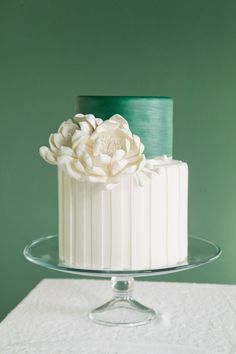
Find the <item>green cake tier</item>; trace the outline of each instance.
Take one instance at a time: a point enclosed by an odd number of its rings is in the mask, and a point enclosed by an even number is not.
[[[145,151],[144,152],[147,158],[151,158],[162,155],[172,156],[173,114],[173,101],[170,97],[142,96],[77,96],[76,113],[93,114],[98,118],[107,119],[117,113],[123,116],[128,122],[132,133],[138,135],[145,147]]]

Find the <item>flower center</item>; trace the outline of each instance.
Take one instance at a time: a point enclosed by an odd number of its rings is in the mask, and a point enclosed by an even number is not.
[[[106,154],[112,157],[116,150],[121,149],[123,149],[125,144],[124,143],[124,139],[112,136],[113,135],[102,135],[100,139],[101,145],[100,149],[101,153]]]

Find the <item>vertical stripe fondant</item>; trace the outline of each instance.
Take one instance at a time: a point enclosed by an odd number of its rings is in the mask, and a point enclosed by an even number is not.
[[[151,228],[151,264],[152,268],[162,267],[167,265],[167,221],[167,200],[166,196],[167,184],[166,172],[165,168],[162,168],[159,174],[154,173],[150,180],[152,194],[150,194],[150,200]]]
[[[91,199],[92,192],[92,188],[91,183],[85,182],[83,186],[83,198],[82,203],[84,212],[83,215],[83,222],[84,226],[83,239],[84,263],[84,267],[87,268],[91,268],[92,266],[92,197]]]
[[[75,179],[74,184],[74,188],[72,196],[74,200],[74,204],[75,208],[74,215],[75,221],[74,219],[75,231],[74,229],[75,235],[75,262],[74,262],[77,267],[83,267],[84,265],[84,212],[85,214],[83,199],[84,201],[84,183],[78,183]]]
[[[122,249],[121,256],[121,265],[122,269],[130,269],[131,267],[131,214],[131,182],[132,176],[128,175],[122,179],[121,183],[121,187],[123,191],[122,196],[122,203],[121,208],[122,216],[122,220],[121,245]]]
[[[95,268],[101,268],[102,266],[102,192],[97,184],[93,183],[91,186],[92,211],[91,215],[92,219],[92,267]]]
[[[103,269],[107,269],[111,268],[111,246],[112,248],[111,237],[112,233],[111,224],[112,220],[111,219],[111,192],[107,191],[102,191],[102,204],[101,208],[102,216],[102,267]]]
[[[59,167],[58,170],[58,217],[58,224],[59,244],[59,256],[60,262],[64,263],[65,259],[64,252],[64,196],[63,198],[64,190],[63,181],[64,175],[63,177],[63,172]]]
[[[187,256],[188,248],[187,226],[187,222],[188,200],[188,168],[187,164],[182,164],[180,165],[179,170],[179,177],[180,195],[179,216],[179,261],[181,262],[185,260],[186,260]]]
[[[122,176],[121,181],[115,188],[110,191],[103,190],[97,183],[81,182],[73,179],[65,172],[58,170],[59,244],[59,253],[60,261],[69,266],[80,268],[115,269],[144,269],[165,267],[185,260],[187,256],[187,193],[188,173],[187,164],[177,161],[169,160],[159,166],[158,173],[154,172],[143,179],[143,186],[139,185],[138,180],[135,174]]]
[[[72,177],[68,176],[64,171],[64,176],[64,244],[65,250],[64,248],[65,258],[65,262],[69,264],[71,267],[72,263],[73,252],[72,249],[72,209],[71,205],[72,203],[71,182]]]
[[[150,261],[149,256],[149,184],[146,178],[143,186],[139,186],[137,181],[135,177],[132,177],[131,199],[132,201],[132,247],[131,251],[132,255],[132,267],[137,269],[148,268],[150,267],[149,262]]]
[[[178,251],[179,251],[178,244],[178,235],[179,229],[178,225],[179,195],[179,181],[178,166],[174,165],[167,169],[167,179],[168,201],[167,199],[168,207],[168,236],[167,234],[168,242],[167,241],[168,249],[168,265],[172,265],[178,262],[179,258]]]
[[[122,197],[123,193],[121,184],[120,184],[110,192],[111,194],[111,249],[111,265],[113,269],[120,269],[121,267],[122,253],[122,222],[123,224],[122,215]]]

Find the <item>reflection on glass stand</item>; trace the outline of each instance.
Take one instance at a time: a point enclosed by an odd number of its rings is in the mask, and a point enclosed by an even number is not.
[[[215,244],[205,239],[193,236],[189,236],[188,247],[188,260],[184,263],[179,264],[166,268],[135,270],[122,270],[81,269],[73,268],[60,264],[58,256],[58,239],[57,235],[53,235],[40,238],[34,241],[29,245],[25,247],[24,252],[25,257],[30,261],[41,266],[51,269],[64,272],[95,277],[100,277],[111,278],[113,298],[101,306],[93,310],[89,314],[89,318],[99,324],[111,326],[136,326],[146,324],[155,319],[157,315],[153,309],[147,307],[133,299],[134,278],[156,276],[194,268],[198,266],[206,264],[220,256],[221,252],[220,248]]]

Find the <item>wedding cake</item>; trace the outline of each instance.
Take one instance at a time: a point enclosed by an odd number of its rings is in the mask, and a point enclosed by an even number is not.
[[[61,124],[57,132],[49,136],[49,148],[44,146],[40,148],[40,154],[49,163],[58,166],[59,243],[59,256],[61,264],[74,268],[130,270],[146,269],[172,266],[187,259],[187,210],[188,168],[186,163],[172,159],[172,100],[166,97],[80,96],[78,100],[77,115]]]

